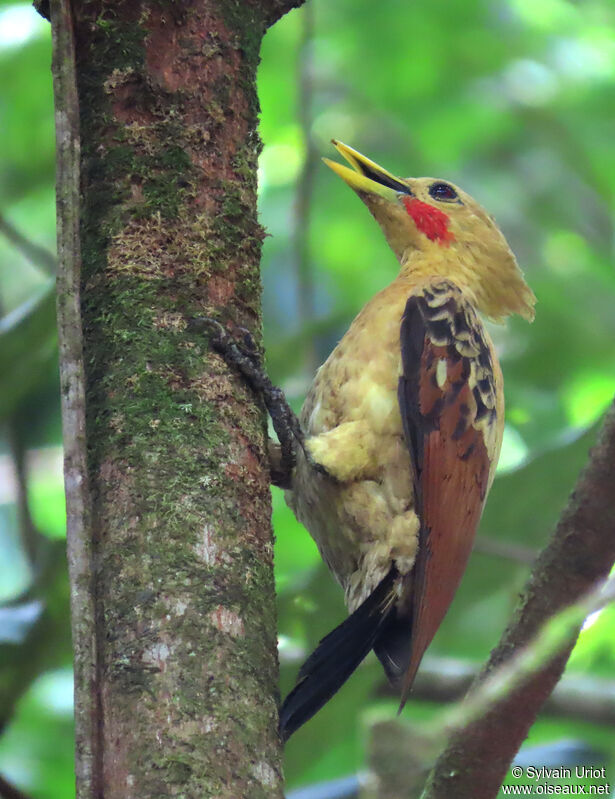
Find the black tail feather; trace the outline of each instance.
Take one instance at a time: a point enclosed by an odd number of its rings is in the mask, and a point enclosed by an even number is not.
[[[406,615],[399,615],[399,611],[390,618],[386,627],[382,630],[373,646],[374,651],[384,668],[387,678],[392,686],[398,687],[409,666],[412,652],[411,619]]]
[[[280,734],[284,741],[309,719],[336,693],[374,646],[382,630],[394,612],[395,585],[400,575],[394,566],[365,601],[342,623],[324,638],[300,669],[297,684],[285,699],[280,711]]]

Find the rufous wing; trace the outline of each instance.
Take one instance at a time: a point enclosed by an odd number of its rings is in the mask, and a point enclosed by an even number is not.
[[[400,330],[402,365],[398,396],[405,434],[412,461],[416,510],[421,522],[416,562],[411,576],[411,654],[402,683],[401,707],[405,701],[423,655],[448,610],[467,564],[490,482],[496,423],[496,391],[493,360],[482,324],[458,287],[446,280],[436,280],[408,299]]]

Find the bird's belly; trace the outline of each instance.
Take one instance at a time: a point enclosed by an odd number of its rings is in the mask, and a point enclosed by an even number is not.
[[[318,545],[324,560],[344,589],[348,607],[351,612],[363,601],[386,575],[394,561],[400,573],[408,573],[413,565],[417,547],[419,523],[414,508],[410,458],[405,441],[397,396],[401,362],[399,327],[405,303],[405,295],[385,289],[364,308],[316,376],[302,412],[302,425],[307,435],[307,445],[313,459],[328,472],[324,475],[310,467],[300,453],[288,501],[299,519],[308,529]]]
[[[297,465],[293,487],[286,497],[300,521],[307,527],[318,546],[323,558],[343,588],[348,609],[351,613],[374,589],[389,571],[393,562],[402,575],[412,570],[417,548],[419,522],[414,510],[409,455],[402,435],[398,433],[379,436],[378,456],[368,473],[342,482],[316,471],[301,457]]]

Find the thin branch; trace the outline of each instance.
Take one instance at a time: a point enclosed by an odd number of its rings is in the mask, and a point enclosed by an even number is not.
[[[612,489],[615,458],[615,404],[606,415],[602,430],[550,541],[538,558],[527,585],[520,605],[499,644],[493,651],[478,679],[483,682],[497,669],[508,663],[535,638],[547,620],[584,597],[599,581],[607,577],[615,560],[615,537],[612,532],[615,513],[615,494]],[[480,718],[469,721],[451,735],[445,750],[440,755],[428,780],[423,799],[437,799],[454,796],[458,799],[491,799],[495,797],[515,754],[526,736],[539,711],[561,676],[578,634],[579,616],[572,618],[567,633],[535,672],[525,673],[523,679],[512,691],[498,694]]]
[[[54,255],[47,249],[31,241],[26,237],[4,218],[0,214],[0,233],[33,264],[41,269],[46,273],[52,276],[56,275],[57,267],[57,261]]]
[[[91,505],[89,493],[86,443],[85,398],[85,379],[80,299],[81,254],[80,241],[80,165],[79,110],[75,68],[75,51],[70,0],[52,0],[51,9],[53,53],[52,61],[55,107],[57,183],[58,290],[57,306],[64,448],[65,456],[64,471],[67,506],[67,551],[71,588],[71,610],[75,671],[75,712],[77,760],[77,792],[80,799],[98,795],[100,739],[99,718],[99,694],[93,687],[99,685],[91,530]]]
[[[460,731],[477,721],[496,706],[506,700],[520,688],[528,683],[528,679],[536,676],[563,651],[570,649],[570,643],[575,641],[582,626],[587,617],[615,599],[615,578],[611,578],[605,585],[602,581],[575,604],[562,610],[542,627],[532,642],[478,683],[465,702],[458,704],[446,712],[444,722],[438,720],[437,725],[453,730]]]
[[[537,550],[510,542],[502,541],[484,536],[478,536],[474,545],[473,551],[528,565],[533,564],[538,554]]]
[[[494,708],[504,703],[543,671],[545,667],[574,641],[586,618],[615,599],[615,578],[611,578],[606,584],[601,581],[577,603],[564,609],[547,621],[528,646],[516,652],[513,658],[498,668],[469,694],[465,702],[460,702],[442,712],[429,722],[422,722],[418,736],[415,727],[393,722],[375,725],[371,737],[372,758],[374,773],[397,787],[383,792],[378,789],[374,795],[400,798],[416,796],[419,784],[424,778],[425,764],[432,761],[434,749],[445,735],[463,734],[475,723],[480,723]],[[476,783],[469,793],[462,796],[483,796],[481,783]],[[467,668],[462,673],[463,683],[467,684],[469,676]],[[429,782],[422,799],[426,799],[431,786]],[[414,697],[422,690],[419,680]],[[400,756],[407,748],[408,756]],[[587,716],[581,715],[584,721],[590,720]],[[387,764],[383,771],[381,761]]]
[[[615,725],[615,681],[577,675],[563,677],[545,704],[543,710],[547,715],[610,725]],[[478,675],[478,670],[473,663],[452,658],[429,657],[424,660],[413,685],[412,699],[442,703],[452,703],[463,699]],[[397,698],[398,693],[387,684],[383,685],[377,695]]]

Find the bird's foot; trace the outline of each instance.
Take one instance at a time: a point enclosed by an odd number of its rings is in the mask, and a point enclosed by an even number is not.
[[[191,321],[190,327],[198,332],[205,331],[209,333],[212,346],[224,359],[228,365],[236,369],[245,378],[252,389],[262,396],[280,443],[279,455],[271,465],[271,475],[272,483],[282,488],[290,488],[292,471],[296,461],[296,444],[300,446],[309,464],[323,473],[324,469],[314,462],[305,444],[305,438],[297,416],[288,403],[282,390],[272,384],[262,365],[260,356],[251,334],[245,328],[240,328],[241,339],[237,340],[216,320],[206,317],[197,317]]]

